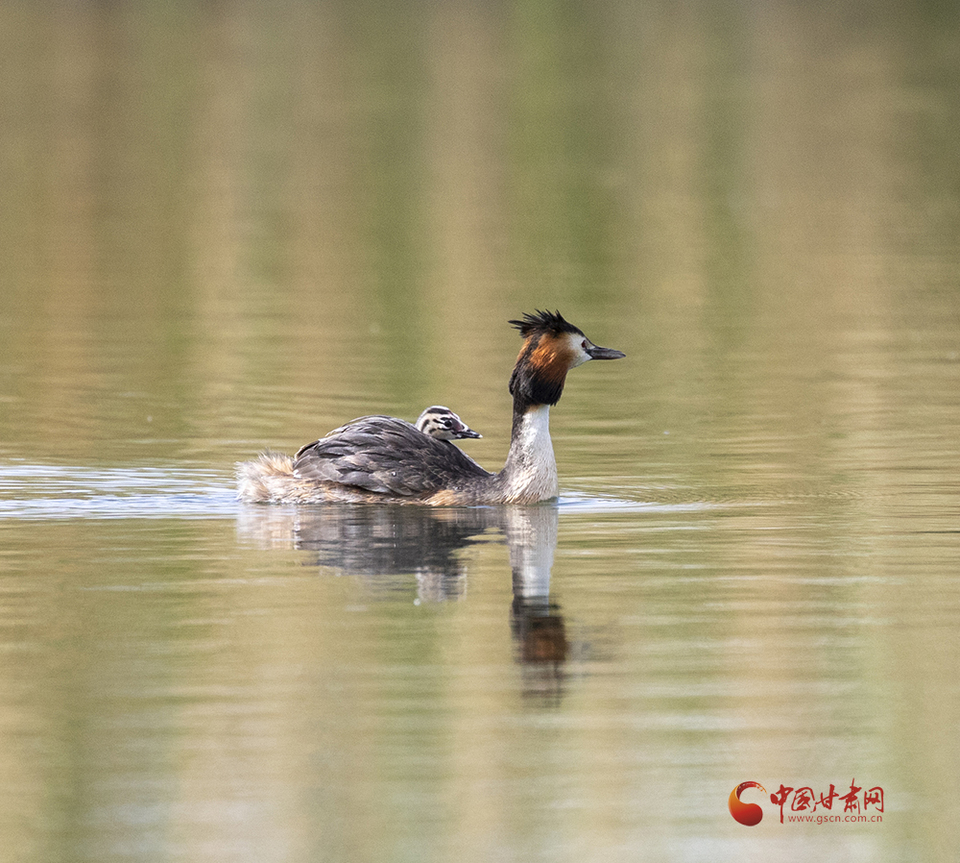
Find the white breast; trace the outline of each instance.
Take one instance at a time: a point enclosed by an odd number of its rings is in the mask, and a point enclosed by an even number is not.
[[[528,503],[551,499],[557,496],[559,492],[557,469],[549,429],[549,405],[541,405],[527,411],[523,416],[518,434],[512,442],[507,467],[507,480],[506,492],[508,502]]]

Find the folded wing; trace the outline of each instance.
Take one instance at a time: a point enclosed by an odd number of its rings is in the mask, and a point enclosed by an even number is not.
[[[413,497],[451,488],[470,477],[487,477],[491,475],[453,444],[428,436],[409,423],[393,417],[375,415],[360,418],[331,432],[323,438],[305,446],[296,454],[293,467],[295,475],[304,479],[356,487],[367,491]]]

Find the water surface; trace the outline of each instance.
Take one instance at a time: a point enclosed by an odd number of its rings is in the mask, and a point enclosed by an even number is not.
[[[960,334],[957,16],[948,9],[717,4],[397,5],[286,2],[278,6],[0,4],[0,450],[0,861],[297,860],[942,860],[956,852],[960,639]],[[373,412],[415,418],[427,404],[446,403],[485,436],[463,447],[489,469],[503,464],[511,419],[506,383],[520,342],[505,321],[542,307],[558,308],[598,343],[626,351],[626,360],[578,367],[551,419],[562,489],[559,502],[534,508],[254,507],[233,500],[233,464],[268,446],[289,452],[352,417]],[[782,824],[768,794],[784,786],[847,794],[851,785],[885,790],[882,821]],[[726,797],[744,780],[764,784],[762,823],[744,828],[729,815]]]

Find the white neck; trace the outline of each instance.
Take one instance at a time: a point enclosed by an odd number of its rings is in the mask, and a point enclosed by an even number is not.
[[[556,464],[549,429],[549,405],[537,405],[526,410],[515,425],[510,449],[506,463],[501,475],[504,485],[505,503],[533,503],[557,497],[559,490]]]

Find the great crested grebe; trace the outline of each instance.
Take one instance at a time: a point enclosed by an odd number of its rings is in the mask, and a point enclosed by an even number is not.
[[[448,441],[467,438],[480,439],[482,435],[471,429],[461,420],[459,416],[447,407],[436,405],[428,408],[423,411],[415,424],[416,428],[425,434],[437,439]],[[388,417],[384,419],[394,419]],[[364,419],[373,419],[369,417]]]
[[[417,504],[434,506],[455,505],[526,504],[548,500],[559,495],[557,471],[549,430],[549,408],[560,399],[568,370],[592,359],[617,359],[626,356],[620,351],[596,346],[557,312],[539,312],[508,322],[519,330],[524,341],[508,385],[513,401],[511,444],[505,465],[499,473],[489,473],[450,442],[426,434],[407,422],[389,417],[365,417],[348,424],[301,448],[294,457],[265,452],[256,460],[238,465],[238,496],[242,501],[286,503],[364,502]],[[472,437],[461,430],[453,436]]]

